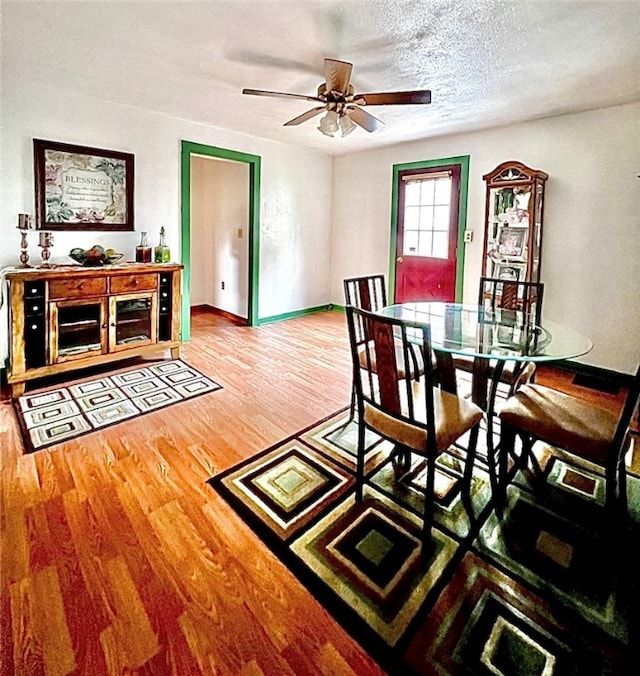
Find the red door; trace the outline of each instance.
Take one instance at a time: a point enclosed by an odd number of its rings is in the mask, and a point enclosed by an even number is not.
[[[398,196],[398,225],[396,251],[395,303],[415,301],[442,301],[453,302],[455,298],[460,186],[460,164],[426,169],[413,169],[400,172]]]

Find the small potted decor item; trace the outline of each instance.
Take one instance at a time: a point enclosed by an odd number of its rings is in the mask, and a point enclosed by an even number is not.
[[[165,231],[164,227],[161,227],[160,232],[159,245],[155,247],[154,254],[154,261],[157,263],[163,263],[170,262],[170,249],[166,244],[165,235]]]

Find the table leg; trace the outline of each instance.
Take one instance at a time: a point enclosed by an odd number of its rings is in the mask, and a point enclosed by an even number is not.
[[[498,502],[506,488],[508,463],[508,458],[505,454],[509,454],[510,450],[509,445],[505,448],[501,441],[494,447],[494,429],[493,429],[497,391],[506,362],[505,360],[497,360],[491,371],[491,375],[489,379],[489,360],[479,359],[474,360],[473,387],[474,402],[483,408],[486,412],[487,434],[487,454],[492,492]],[[508,394],[512,395],[519,378],[526,366],[526,362],[521,362],[514,365],[513,372],[513,385]],[[499,486],[500,482],[504,482],[505,486]],[[476,365],[478,377],[476,383]],[[476,362],[484,362],[483,366]]]
[[[486,438],[487,456],[492,494],[497,499],[499,487],[498,459],[495,454],[499,452],[499,446],[494,448],[493,437],[493,422],[495,399],[497,388],[504,366],[504,361],[498,361],[490,370],[490,360],[483,358],[476,357],[473,362],[472,379],[472,401],[485,411],[486,417],[487,433]]]
[[[441,389],[452,394],[457,394],[457,386],[455,369],[451,353],[437,350],[434,350],[438,369],[437,376]]]

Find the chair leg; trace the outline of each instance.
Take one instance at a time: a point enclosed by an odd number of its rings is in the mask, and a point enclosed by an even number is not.
[[[424,497],[423,535],[422,541],[423,543],[423,550],[431,545],[432,528],[434,519],[434,495],[435,473],[435,457],[431,456],[435,454],[429,454],[427,457],[427,474]]]
[[[618,500],[620,507],[624,514],[626,514],[628,510],[627,483],[627,473],[623,454],[620,459],[618,465]]]
[[[472,495],[472,490],[473,470],[475,462],[476,451],[479,432],[479,425],[476,425],[470,432],[469,440],[462,484],[463,482],[461,497],[462,502],[469,517],[470,523],[474,523],[475,515],[473,510]],[[490,468],[492,463],[489,462]]]
[[[514,453],[516,433],[515,429],[511,427],[503,421],[501,427],[501,439],[498,447],[497,462],[495,456],[489,459],[490,475],[492,482],[492,492],[494,496],[495,510],[499,519],[503,518],[506,501],[506,492],[508,480],[508,457]]]
[[[355,419],[356,399],[356,392],[355,383],[352,382],[350,407],[349,418],[346,424],[347,425]]]
[[[394,471],[394,477],[396,481],[401,481],[406,474],[411,470],[411,449],[405,446],[396,445],[390,457],[391,464]]]
[[[619,462],[618,464],[612,467],[607,467],[605,474],[605,508],[608,512],[615,513],[618,507],[621,507],[622,497],[621,493],[624,491],[626,504],[626,476],[623,476],[622,471],[623,468]]]
[[[364,471],[365,439],[365,426],[363,422],[359,420],[358,427],[358,440],[357,449],[356,472],[356,501],[362,501],[363,497]]]

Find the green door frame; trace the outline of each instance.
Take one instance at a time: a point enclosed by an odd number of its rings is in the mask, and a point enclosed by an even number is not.
[[[455,302],[462,302],[464,270],[464,233],[466,229],[467,217],[467,203],[470,155],[461,156],[393,165],[392,201],[391,208],[390,254],[389,265],[389,287],[388,294],[391,303],[395,301],[395,266],[398,224],[398,204],[400,173],[406,170],[434,168],[450,165],[460,165],[460,185],[458,231],[458,241],[456,259],[456,271]]]
[[[188,341],[190,336],[190,297],[191,275],[190,264],[191,242],[191,156],[196,155],[242,162],[249,164],[249,236],[248,267],[249,271],[247,321],[249,326],[257,326],[258,320],[259,258],[261,157],[228,149],[205,145],[183,140],[181,151],[181,261],[184,267],[183,276],[182,319],[182,341]]]

